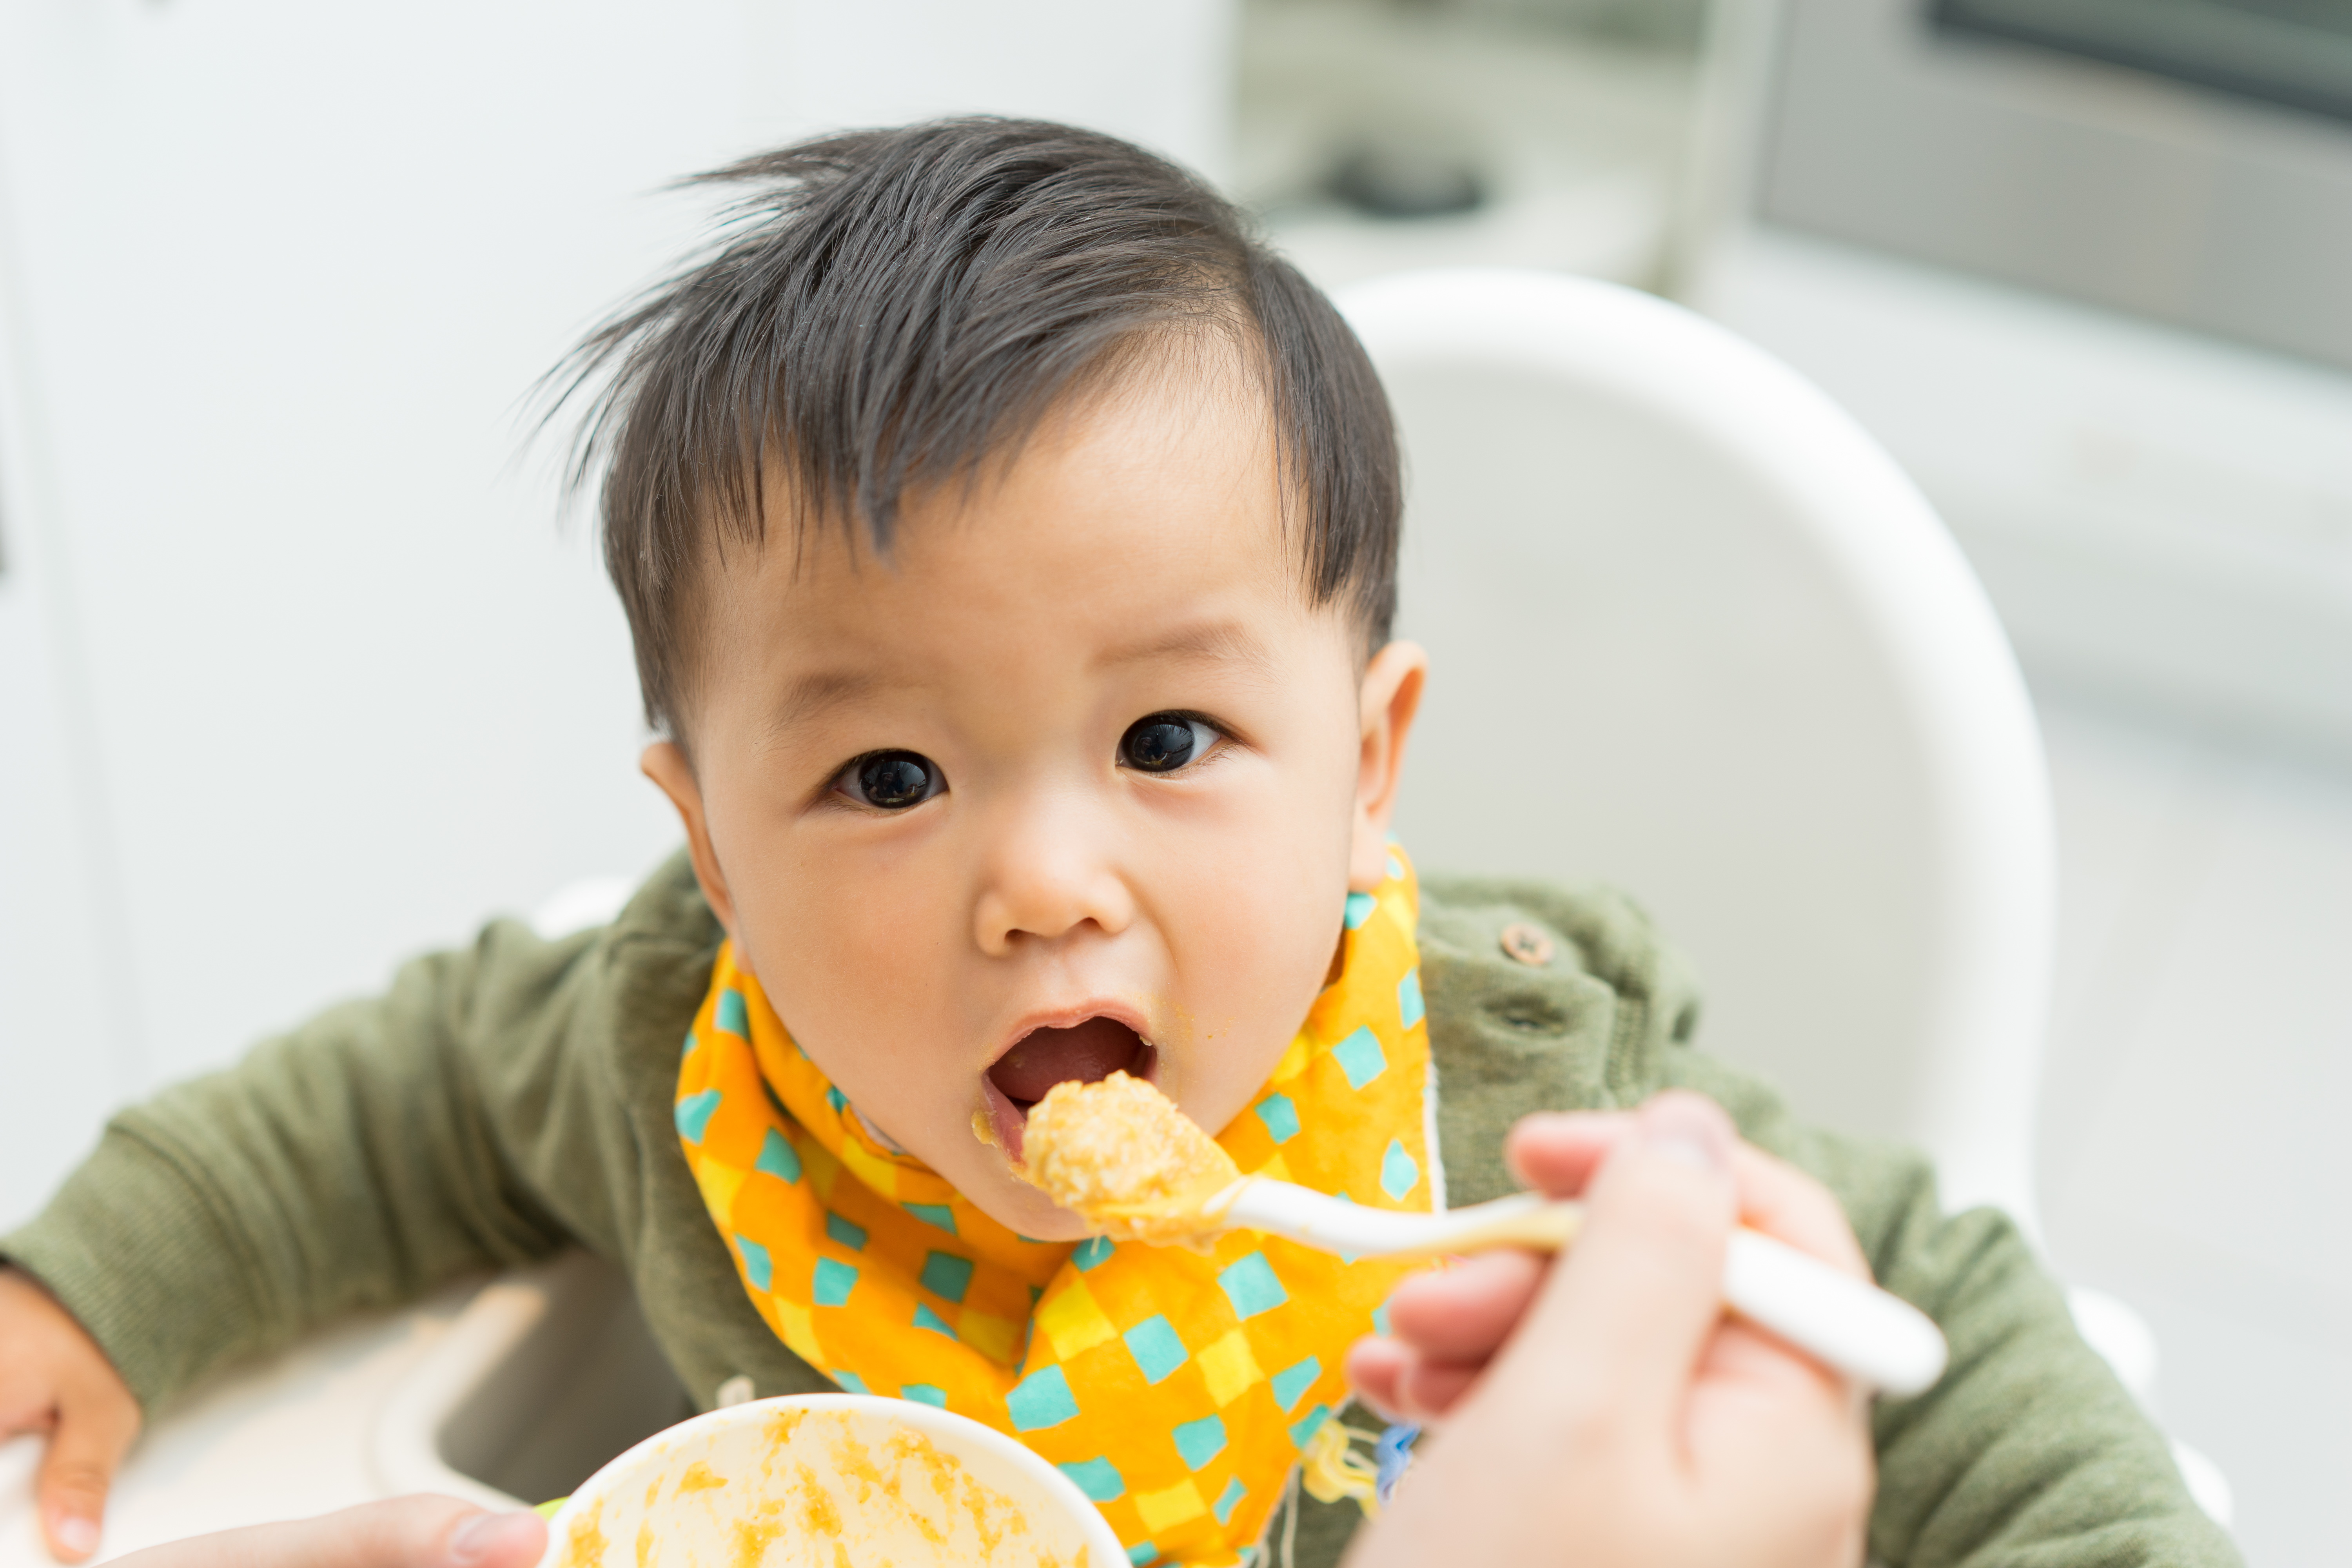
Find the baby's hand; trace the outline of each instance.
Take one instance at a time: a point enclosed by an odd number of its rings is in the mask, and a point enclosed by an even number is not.
[[[64,1563],[81,1562],[98,1548],[106,1496],[115,1469],[139,1431],[142,1416],[138,1403],[103,1352],[68,1311],[33,1279],[17,1270],[0,1267],[0,1437],[26,1432],[47,1435],[48,1447],[36,1482],[40,1518],[52,1553]]]

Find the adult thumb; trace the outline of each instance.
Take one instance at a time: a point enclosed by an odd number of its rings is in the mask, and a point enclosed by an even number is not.
[[[97,1552],[110,1485],[123,1456],[137,1435],[141,1418],[137,1404],[126,1395],[73,1392],[59,1398],[58,1418],[35,1482],[38,1510],[51,1552],[62,1562],[77,1563]]]
[[[1709,1100],[1686,1091],[1670,1091],[1649,1101],[1638,1114],[1633,1134],[1617,1142],[1585,1191],[1583,1228],[1530,1313],[1528,1337],[1539,1343],[1584,1345],[1599,1352],[1581,1360],[1582,1394],[1616,1420],[1664,1427],[1677,1422],[1686,1391],[1723,1310],[1721,1291],[1726,1247],[1737,1219],[1738,1195],[1729,1157],[1737,1134],[1727,1116]]]

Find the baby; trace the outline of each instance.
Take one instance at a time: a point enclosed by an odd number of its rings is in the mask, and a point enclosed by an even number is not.
[[[38,1219],[1,1242],[0,1426],[49,1430],[43,1519],[61,1556],[92,1551],[105,1482],[142,1413],[233,1357],[284,1342],[343,1311],[412,1299],[450,1275],[584,1246],[628,1269],[651,1327],[696,1401],[846,1388],[940,1405],[1015,1435],[1070,1474],[1142,1563],[1231,1564],[1289,1540],[1300,1563],[1335,1563],[1360,1511],[1306,1500],[1297,1480],[1345,1475],[1345,1364],[1408,1266],[1328,1258],[1242,1233],[1204,1254],[1100,1238],[1017,1174],[1026,1112],[1057,1083],[1125,1074],[1156,1084],[1239,1165],[1384,1206],[1425,1209],[1508,1191],[1502,1134],[1527,1110],[1628,1107],[1667,1087],[1696,1088],[1839,1195],[1877,1279],[1939,1320],[1954,1371],[1925,1397],[1879,1406],[1872,1552],[1887,1563],[2230,1563],[2234,1552],[2187,1499],[2161,1440],[2070,1327],[2061,1299],[2000,1215],[1943,1216],[1917,1159],[1801,1130],[1769,1092],[1690,1048],[1696,1000],[1679,963],[1623,899],[1530,884],[1418,879],[1386,832],[1428,661],[1390,633],[1402,489],[1390,415],[1370,362],[1330,305],[1192,177],[1118,141],[1049,124],[966,120],[816,140],[713,174],[753,193],[706,254],[584,343],[564,384],[594,391],[577,473],[599,483],[606,560],[629,616],[654,742],[644,768],[677,806],[688,847],[605,929],[548,943],[509,921],[256,1051],[243,1065],[124,1113]]]

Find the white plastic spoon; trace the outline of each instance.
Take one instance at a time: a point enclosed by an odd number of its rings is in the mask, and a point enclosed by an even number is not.
[[[1741,1227],[1729,1239],[1722,1298],[1738,1314],[1865,1386],[1898,1396],[1916,1395],[1934,1384],[1946,1366],[1948,1347],[1935,1322],[1906,1301],[1759,1233]],[[1581,1221],[1581,1205],[1526,1193],[1442,1215],[1376,1210],[1291,1184],[1263,1178],[1244,1178],[1203,1206],[1220,1228],[1260,1230],[1318,1250],[1344,1256],[1441,1256],[1513,1246],[1556,1252],[1571,1241]]]

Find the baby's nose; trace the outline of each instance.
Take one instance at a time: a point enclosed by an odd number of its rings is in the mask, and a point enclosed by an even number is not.
[[[1021,830],[1007,835],[993,849],[975,910],[975,937],[982,950],[993,957],[1011,952],[1024,938],[1054,941],[1090,924],[1111,935],[1124,930],[1134,916],[1134,903],[1124,877],[1108,856],[1099,852],[1082,824],[1042,812]]]

